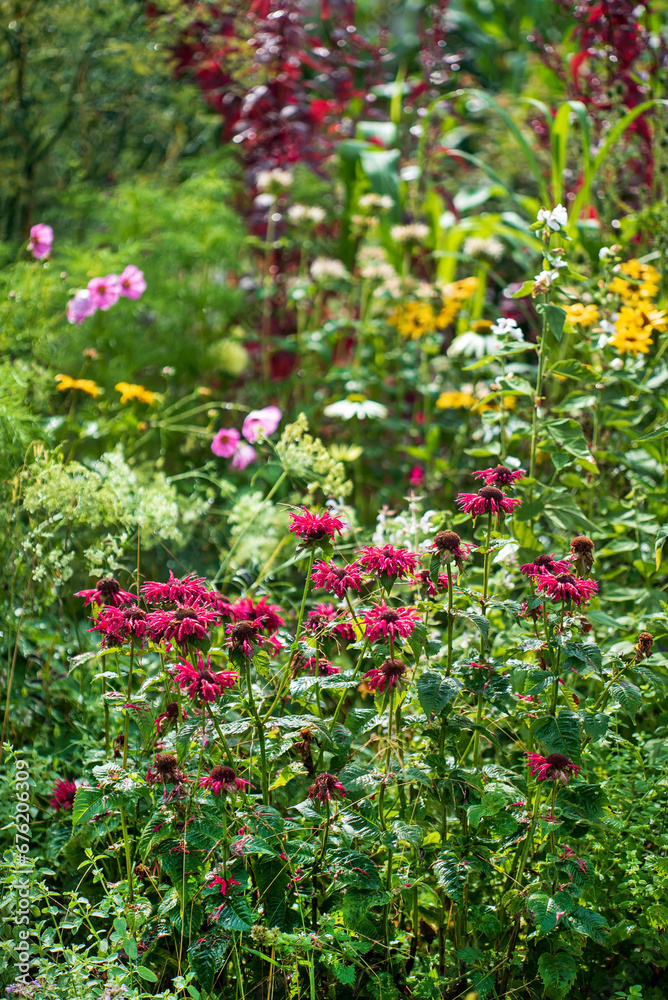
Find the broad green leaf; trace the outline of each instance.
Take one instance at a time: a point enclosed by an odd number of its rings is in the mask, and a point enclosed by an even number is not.
[[[546,952],[541,955],[538,962],[539,972],[549,997],[559,998],[564,997],[577,978],[577,968],[574,958],[570,953],[559,951],[556,955]]]
[[[559,753],[566,756],[575,763],[579,763],[581,750],[580,720],[577,714],[570,710],[561,710],[556,717],[544,716],[534,720],[531,725],[532,732],[545,748],[546,754]]]

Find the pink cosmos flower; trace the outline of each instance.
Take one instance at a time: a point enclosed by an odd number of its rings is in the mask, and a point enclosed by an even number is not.
[[[421,485],[424,479],[424,471],[420,466],[416,466],[411,469],[409,477],[409,481],[410,485],[418,487]]]
[[[267,597],[263,596],[255,603],[251,597],[242,598],[230,606],[230,613],[235,621],[250,621],[261,620],[264,629],[271,634],[286,623],[281,615],[281,608],[274,604],[267,604]]]
[[[164,713],[157,717],[155,721],[156,727],[156,732],[157,736],[160,736],[162,731],[163,723],[171,723],[176,721],[179,716],[179,708],[178,703],[174,701],[166,704]],[[185,709],[181,708],[181,716],[182,720],[186,720],[186,713]]]
[[[219,886],[221,895],[225,896],[232,885],[240,886],[241,883],[231,878],[227,880],[220,876],[213,877],[209,877],[208,887]]]
[[[175,679],[180,688],[187,691],[188,696],[193,699],[199,699],[209,702],[215,702],[223,693],[224,689],[233,687],[239,675],[230,671],[224,671],[216,672],[212,670],[210,654],[207,658],[205,665],[201,651],[197,650],[197,668],[181,657],[175,675]]]
[[[130,640],[143,642],[143,637],[147,634],[148,628],[147,613],[137,605],[131,605],[121,608],[107,605],[102,613],[89,631],[98,631],[102,633],[102,646],[111,647],[124,644]]]
[[[230,463],[230,468],[239,471],[243,471],[248,465],[257,460],[257,454],[254,448],[250,445],[244,444],[240,444],[234,454]]]
[[[321,801],[330,801],[335,797],[346,798],[346,792],[344,787],[341,782],[332,775],[328,773],[321,773],[315,780],[314,784],[309,787],[308,793],[309,797],[313,800],[317,798]]]
[[[512,470],[503,465],[499,465],[494,468],[490,468],[474,473],[473,478],[481,479],[485,481],[486,485],[491,485],[499,487],[509,485],[525,477],[526,473],[523,469]]]
[[[520,568],[521,573],[530,578],[535,578],[546,572],[555,575],[568,572],[570,568],[570,564],[568,560],[557,560],[554,555],[546,554],[540,554],[533,562],[522,565]]]
[[[563,785],[567,784],[571,777],[578,774],[580,770],[579,766],[575,765],[569,758],[562,754],[556,753],[544,757],[537,752],[527,753],[527,765],[530,769],[530,773],[537,776],[537,781],[550,780],[559,780]]]
[[[57,811],[63,810],[66,811],[72,808],[77,790],[77,786],[75,782],[67,779],[58,779],[54,785],[52,792],[52,796],[49,801],[49,805]]]
[[[252,444],[255,443],[262,434],[267,437],[273,433],[277,428],[282,417],[282,412],[277,406],[271,405],[261,409],[251,411],[246,417],[242,426],[242,433],[244,438]]]
[[[495,486],[484,486],[476,494],[463,493],[456,496],[456,503],[465,512],[471,514],[473,518],[485,513],[506,514],[512,513],[514,508],[521,505],[521,499],[508,497]]]
[[[320,559],[314,565],[311,578],[315,587],[333,593],[340,598],[344,598],[348,590],[360,591],[362,586],[362,579],[358,563],[356,562],[340,567]]]
[[[147,287],[143,272],[139,268],[134,265],[127,265],[119,278],[120,292],[121,296],[134,300],[140,299]]]
[[[383,575],[402,579],[406,576],[415,572],[419,556],[404,548],[396,548],[388,543],[382,546],[364,546],[359,553],[359,561],[367,572],[374,575]]]
[[[74,595],[84,598],[84,605],[95,604],[100,606],[107,605],[118,607],[130,602],[136,601],[136,596],[126,591],[122,590],[117,580],[112,577],[107,577],[99,580],[94,588],[78,592]]]
[[[120,282],[118,276],[114,274],[110,274],[104,277],[97,277],[90,280],[87,286],[94,306],[102,311],[106,311],[112,306],[118,302],[121,294]]]
[[[191,573],[180,579],[175,577],[170,569],[168,582],[149,581],[143,584],[141,588],[142,595],[147,602],[153,604],[167,602],[174,602],[184,604],[189,604],[200,599],[209,593],[204,586],[205,582],[204,577],[198,577]]]
[[[263,628],[263,623],[262,619],[257,619],[253,621],[238,621],[231,625],[226,627],[226,634],[229,638],[232,652],[242,652],[247,659],[251,658],[253,654],[253,646],[258,643],[262,644],[264,637],[259,634]]]
[[[77,291],[72,299],[68,302],[67,309],[67,318],[69,323],[79,325],[88,317],[95,313],[97,308],[92,295],[88,289],[83,289]]]
[[[223,793],[232,793],[238,791],[244,791],[245,786],[251,786],[251,782],[245,779],[238,778],[233,768],[226,766],[215,766],[208,775],[200,778],[198,783],[200,787],[206,788],[211,790],[216,797]]]
[[[235,453],[239,445],[240,439],[240,434],[235,428],[225,428],[219,430],[214,437],[211,445],[211,449],[214,454],[223,458],[231,458]]]
[[[546,592],[549,597],[556,601],[573,601],[576,606],[582,605],[598,592],[598,585],[595,581],[578,578],[574,574],[566,572],[555,575],[551,573],[541,572],[535,579],[537,590]]]
[[[391,608],[382,600],[372,608],[364,617],[364,622],[366,626],[365,635],[371,642],[375,641],[381,636],[391,642],[395,641],[398,635],[407,639],[412,633],[420,620],[420,615],[414,608],[406,607]]]
[[[440,556],[442,561],[447,563],[454,561],[460,573],[463,569],[463,564],[470,554],[471,550],[475,550],[475,546],[470,543],[462,542],[460,536],[454,531],[446,530],[438,533],[433,540],[431,547],[432,551],[437,552]]]
[[[406,666],[401,660],[395,659],[387,659],[381,664],[379,668],[374,668],[363,675],[368,687],[372,691],[378,690],[382,695],[387,685],[391,691],[394,686],[399,684],[406,671]]]
[[[221,613],[203,605],[198,601],[188,606],[179,604],[175,609],[167,610],[157,610],[149,613],[145,619],[150,632],[150,637],[156,643],[166,642],[174,639],[177,644],[184,646],[193,640],[208,638],[208,631],[211,626],[219,623]]]
[[[302,672],[317,676],[331,676],[340,673],[340,667],[336,666],[329,660],[323,657],[316,657],[314,656],[306,658],[301,656],[296,656],[293,665],[293,669],[294,673]]]
[[[32,252],[35,259],[40,259],[49,255],[52,246],[54,235],[52,227],[46,224],[36,224],[30,228],[30,239],[27,249]]]
[[[317,514],[309,512],[307,507],[303,507],[304,514],[290,512],[292,522],[288,530],[292,533],[297,534],[303,546],[314,545],[326,539],[331,540],[337,532],[341,536],[343,529],[347,527],[346,523],[339,518],[333,516],[327,512],[321,512]]]

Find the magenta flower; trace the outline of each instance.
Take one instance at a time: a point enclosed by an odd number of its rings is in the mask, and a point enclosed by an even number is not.
[[[438,533],[433,540],[431,547],[432,551],[438,553],[442,561],[446,563],[454,561],[460,573],[463,569],[463,564],[470,554],[471,550],[475,549],[475,546],[469,543],[462,542],[460,536],[454,531],[446,530]]]
[[[512,470],[503,465],[499,465],[494,468],[490,468],[474,473],[473,478],[481,479],[485,481],[486,485],[499,487],[510,485],[526,476],[524,469]]]
[[[131,602],[136,601],[136,596],[126,591],[122,590],[117,580],[111,576],[98,581],[95,588],[78,592],[74,595],[84,598],[84,605],[95,604],[100,606],[107,605],[118,607]]]
[[[335,797],[346,798],[346,792],[344,787],[341,782],[332,775],[328,773],[321,773],[315,780],[314,784],[309,787],[308,793],[309,797],[313,800],[317,798],[321,801],[330,801]]]
[[[170,569],[168,582],[164,583],[153,581],[148,581],[141,586],[142,595],[146,601],[153,604],[167,602],[173,602],[183,604],[189,604],[202,598],[211,592],[206,590],[204,577],[198,577],[191,573],[180,579],[175,577]]]
[[[119,278],[120,296],[135,300],[140,299],[147,287],[143,272],[139,268],[134,265],[127,265]]]
[[[77,790],[76,782],[65,779],[58,779],[55,784],[52,790],[52,796],[49,801],[49,805],[57,811],[63,810],[66,811],[72,808]]]
[[[121,645],[131,640],[138,640],[142,642],[148,631],[148,617],[146,612],[137,605],[131,605],[120,608],[108,605],[89,631],[98,631],[102,633],[102,645],[106,647]]]
[[[354,628],[347,620],[336,622],[337,613],[333,605],[329,603],[319,603],[309,613],[305,625],[306,631],[316,634],[325,631],[338,633],[348,642],[355,638]]]
[[[571,573],[565,572],[556,575],[542,571],[535,579],[537,590],[546,592],[549,597],[556,601],[573,601],[576,606],[582,605],[598,592],[598,585],[595,581],[581,579]]]
[[[341,535],[343,529],[347,527],[345,522],[325,511],[317,514],[309,512],[307,507],[302,507],[304,513],[289,513],[292,521],[288,531],[298,535],[303,546],[311,546],[326,540],[332,540],[336,532]]]
[[[420,620],[420,615],[414,608],[406,607],[391,608],[382,600],[372,608],[364,617],[364,622],[366,626],[365,635],[371,642],[376,641],[380,636],[392,642],[399,636],[406,638],[410,637]]]
[[[456,502],[464,512],[471,514],[473,518],[485,513],[510,514],[514,508],[521,505],[521,499],[508,497],[495,486],[484,486],[475,494],[462,493],[456,497]]]
[[[340,673],[340,667],[336,666],[329,660],[323,657],[308,657],[296,656],[293,665],[294,672],[302,672],[317,676],[331,676]]]
[[[92,302],[95,308],[105,311],[118,302],[121,294],[120,282],[118,276],[113,273],[104,277],[98,277],[90,280],[87,287],[91,295]]]
[[[521,573],[530,578],[535,578],[546,572],[554,575],[568,572],[570,568],[570,564],[568,560],[557,560],[553,555],[547,554],[540,554],[532,563],[523,564],[520,568]]]
[[[378,690],[382,695],[386,685],[391,689],[396,685],[398,685],[406,671],[406,666],[401,660],[395,659],[387,659],[377,668],[372,669],[363,675],[368,687],[372,691]]]
[[[213,702],[220,698],[226,688],[232,688],[238,678],[239,674],[229,671],[214,672],[211,667],[211,658],[208,654],[205,665],[201,652],[197,650],[197,668],[181,657],[175,674],[175,679],[180,688],[186,691],[189,697],[193,699],[198,699],[208,702]]]
[[[88,317],[95,313],[97,308],[92,295],[88,289],[83,289],[76,292],[73,298],[68,302],[67,309],[67,318],[69,323],[79,325]]]
[[[211,446],[212,452],[219,457],[226,458],[231,458],[235,453],[239,445],[240,439],[240,434],[235,428],[225,428],[219,430],[214,437]]]
[[[146,621],[152,639],[155,643],[167,642],[174,639],[179,645],[184,646],[193,641],[208,638],[208,630],[219,623],[221,613],[205,606],[198,601],[189,606],[178,605],[176,609],[168,610],[158,610],[148,613]]]
[[[176,721],[179,717],[179,707],[178,703],[174,701],[166,704],[164,713],[157,717],[155,721],[156,727],[156,731],[157,737],[161,735],[163,723],[171,723]],[[180,713],[182,720],[186,720],[186,711],[182,708]]]
[[[263,628],[263,619],[257,619],[253,621],[238,621],[231,625],[226,627],[226,634],[229,638],[232,652],[242,652],[247,659],[251,658],[253,654],[253,646],[258,643],[262,644],[264,638],[259,634]]]
[[[575,765],[569,758],[562,754],[556,753],[544,757],[537,752],[527,753],[527,765],[530,769],[530,773],[537,776],[537,781],[550,780],[559,780],[563,785],[567,784],[571,777],[578,774],[580,770],[579,766]]]
[[[238,778],[233,768],[226,766],[215,766],[208,775],[200,778],[198,783],[200,787],[206,788],[211,790],[216,797],[223,793],[232,793],[238,791],[244,791],[245,786],[251,786],[251,782],[245,779]]]
[[[147,771],[146,780],[149,785],[160,783],[164,785],[168,782],[175,785],[179,785],[188,780],[184,772],[179,768],[176,755],[172,753],[163,753],[156,755],[154,762],[155,772],[150,767]]]
[[[272,434],[277,428],[282,417],[282,413],[280,409],[273,404],[262,409],[251,411],[246,417],[242,426],[242,434],[244,438],[252,444],[256,442],[261,435],[268,436]]]
[[[423,483],[424,478],[425,474],[423,469],[418,466],[414,466],[411,470],[409,477],[409,481],[410,485],[418,487]]]
[[[234,454],[230,463],[230,468],[239,471],[243,471],[248,465],[257,460],[257,454],[255,450],[251,445],[245,444],[240,444]]]
[[[340,567],[320,559],[314,565],[311,578],[315,587],[333,593],[340,598],[344,598],[348,590],[360,591],[362,586],[362,579],[358,563],[356,562]]]
[[[215,876],[213,877],[209,876],[208,887],[220,886],[220,893],[224,896],[226,896],[229,889],[235,885],[240,887],[241,883],[231,878],[227,880],[220,876]]]
[[[51,250],[54,236],[52,227],[46,224],[36,224],[30,228],[30,240],[28,244],[27,249],[32,252],[35,259],[40,259],[49,255]]]
[[[267,597],[263,596],[255,603],[251,597],[242,598],[230,606],[229,611],[235,621],[252,621],[261,620],[262,626],[268,633],[272,634],[285,624],[280,607],[274,604],[267,604]]]
[[[401,579],[415,572],[419,556],[404,548],[396,548],[388,543],[382,546],[364,546],[359,553],[359,561],[367,572],[373,575],[384,575]]]

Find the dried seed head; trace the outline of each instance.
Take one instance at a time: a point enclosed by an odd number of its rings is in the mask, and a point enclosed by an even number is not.
[[[641,632],[638,636],[638,640],[636,645],[634,648],[636,652],[636,660],[637,662],[650,656],[652,651],[653,641],[653,636],[648,632]]]

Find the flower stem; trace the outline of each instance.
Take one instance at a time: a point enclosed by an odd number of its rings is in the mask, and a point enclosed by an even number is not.
[[[125,719],[122,766],[125,771],[127,765],[129,738],[129,723],[130,719],[128,706],[125,710]],[[131,641],[131,647],[127,693],[127,699],[129,703],[131,698],[134,661],[134,640]]]
[[[530,476],[533,480],[535,476],[537,435],[538,425],[538,410],[542,385],[545,354],[545,346],[547,326],[547,314],[544,308],[542,315],[542,323],[541,338],[538,350],[538,366],[532,421],[530,464]],[[547,305],[547,296],[545,296],[543,305]]]
[[[120,812],[126,863],[126,868],[128,884],[129,902],[133,902],[134,896],[132,862],[130,845],[126,810],[125,806],[121,806]]]
[[[263,723],[258,713],[253,694],[250,666],[250,660],[246,657],[245,664],[246,681],[248,693],[249,707],[256,724],[260,746],[261,770],[261,779],[262,797],[263,805],[268,805],[268,778],[267,769],[265,737]]]
[[[453,633],[454,622],[453,611],[453,585],[451,565],[448,561],[446,567],[448,583],[448,607],[447,611],[448,617],[447,642],[447,659],[446,676],[450,675],[452,667],[452,655]]]

